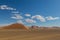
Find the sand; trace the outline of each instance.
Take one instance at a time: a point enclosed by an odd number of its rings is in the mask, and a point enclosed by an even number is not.
[[[0,40],[60,40],[60,30],[44,30],[34,31],[30,31],[18,30],[14,30],[16,29],[12,30],[11,29],[9,30],[0,30]]]

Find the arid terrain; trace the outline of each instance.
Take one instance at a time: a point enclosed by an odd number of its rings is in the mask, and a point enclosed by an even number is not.
[[[60,40],[60,0],[0,0],[0,40]]]
[[[3,29],[5,30],[0,30],[0,40],[60,40],[60,29],[54,30],[47,30],[49,29],[45,30],[42,30],[42,29],[38,31],[27,31],[15,29],[14,30],[10,29],[9,30],[7,29],[8,30]]]

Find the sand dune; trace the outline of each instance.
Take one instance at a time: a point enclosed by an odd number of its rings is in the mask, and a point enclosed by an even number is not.
[[[16,23],[6,26],[2,27],[2,29],[21,29],[28,30],[29,28],[22,24]]]
[[[30,28],[30,29],[22,24],[15,23],[15,24],[10,25],[2,27],[0,30],[0,40],[60,40],[60,28],[47,28],[43,27],[41,28],[34,26],[34,28]],[[32,31],[25,31],[27,30],[31,30]],[[37,28],[37,29],[36,30],[36,28]],[[2,29],[2,30],[1,31],[1,29]],[[32,29],[33,29],[34,30],[32,30]]]

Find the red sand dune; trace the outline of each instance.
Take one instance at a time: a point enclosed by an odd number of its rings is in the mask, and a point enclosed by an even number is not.
[[[15,24],[7,25],[9,26],[4,26],[3,29],[23,29],[28,30],[29,28],[22,24],[16,23]]]

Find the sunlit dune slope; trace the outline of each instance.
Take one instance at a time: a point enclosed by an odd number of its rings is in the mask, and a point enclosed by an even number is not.
[[[16,23],[15,24],[7,25],[9,26],[5,26],[1,29],[21,29],[28,30],[29,28],[22,24]]]

